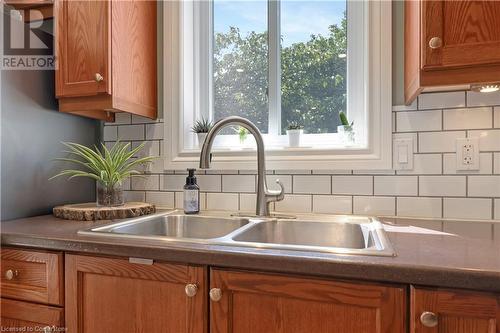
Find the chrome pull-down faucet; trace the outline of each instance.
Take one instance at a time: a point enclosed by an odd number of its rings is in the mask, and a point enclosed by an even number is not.
[[[200,162],[199,167],[202,169],[209,169],[211,162],[211,152],[213,143],[216,136],[224,127],[234,125],[240,126],[245,128],[254,136],[257,146],[257,188],[256,211],[256,216],[270,216],[269,206],[271,202],[280,201],[284,199],[284,186],[279,180],[275,181],[280,185],[280,190],[271,190],[267,188],[266,178],[265,157],[265,152],[263,138],[258,128],[250,121],[248,119],[236,116],[231,116],[217,121],[208,133],[202,146],[200,157]]]

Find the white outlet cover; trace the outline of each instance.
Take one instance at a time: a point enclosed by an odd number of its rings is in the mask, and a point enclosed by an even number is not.
[[[480,168],[479,140],[479,138],[460,138],[456,140],[456,171],[479,170]]]

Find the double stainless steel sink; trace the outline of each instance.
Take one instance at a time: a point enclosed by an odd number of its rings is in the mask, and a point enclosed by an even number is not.
[[[179,211],[171,211],[153,215],[116,222],[85,230],[79,231],[79,234],[106,237],[113,237],[144,240],[159,240],[171,242],[182,242],[285,250],[291,250],[307,252],[323,252],[341,254],[391,256],[395,255],[391,245],[380,222],[374,218],[351,216],[311,216],[295,219],[220,216],[200,215],[186,215]]]

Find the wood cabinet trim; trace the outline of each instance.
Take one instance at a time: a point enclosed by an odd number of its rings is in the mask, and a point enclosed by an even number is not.
[[[22,330],[27,325],[36,324],[41,327],[55,325],[53,326],[62,327],[64,323],[64,310],[61,308],[32,303],[2,298],[0,299],[1,307],[2,327],[18,327]]]

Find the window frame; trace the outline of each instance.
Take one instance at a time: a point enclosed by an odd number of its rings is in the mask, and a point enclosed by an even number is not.
[[[361,30],[348,18],[348,31],[358,31],[356,43],[361,43],[364,52],[350,52],[347,60],[364,64],[353,67],[362,69],[364,80],[348,80],[348,91],[361,93],[355,98],[348,98],[348,112],[354,108],[363,108],[364,119],[359,117],[360,112],[350,113],[349,117],[357,123],[366,123],[366,147],[326,147],[292,148],[276,147],[266,152],[268,169],[288,170],[307,169],[353,169],[357,170],[376,169],[390,169],[392,165],[392,122],[391,69],[392,65],[391,8],[390,2],[379,0],[374,1],[348,1],[348,12],[360,14],[364,23]],[[199,159],[199,149],[186,149],[186,143],[191,147],[195,146],[195,135],[191,133],[188,124],[192,124],[194,119],[200,115],[208,115],[212,104],[211,91],[211,70],[205,70],[213,65],[209,58],[199,55],[212,49],[211,29],[195,29],[193,22],[198,22],[206,27],[213,18],[210,1],[166,1],[163,5],[164,79],[164,134],[165,169],[179,169],[197,166]],[[248,148],[238,150],[214,149],[213,168],[225,170],[251,170],[256,169],[255,152]],[[279,71],[279,48],[271,52],[272,35],[279,36],[279,24],[269,22],[268,27],[270,36],[269,57],[269,71]],[[279,115],[280,91],[271,91],[271,86],[278,87],[277,82],[269,82],[269,99],[270,119],[272,114],[281,119]],[[279,1],[268,1],[268,11],[277,11],[279,17]],[[185,9],[193,12],[191,18],[183,14]],[[363,10],[352,10],[354,5],[361,6]],[[194,62],[195,66],[184,66],[184,64]],[[348,51],[351,43],[348,38]],[[184,109],[193,110],[192,114]],[[202,51],[196,53],[196,48]],[[276,76],[279,81],[281,75]],[[349,79],[352,73],[348,73]]]

